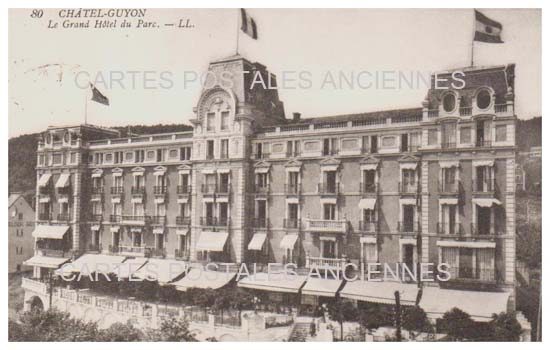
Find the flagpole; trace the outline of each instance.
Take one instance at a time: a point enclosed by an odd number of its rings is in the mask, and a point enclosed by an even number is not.
[[[85,106],[84,121],[85,126],[87,123],[87,103],[88,99],[87,97],[87,93],[84,94],[85,100]],[[86,90],[87,92],[87,89]]]
[[[471,46],[471,62],[470,67],[473,67],[474,65],[474,42],[476,26],[476,22],[475,9],[474,10],[474,14],[473,27],[471,41],[472,39]]]
[[[239,52],[239,37],[240,33],[239,22],[240,24],[239,18],[241,15],[241,11],[242,10],[238,9],[237,24],[237,28],[236,45],[236,53],[238,56]]]

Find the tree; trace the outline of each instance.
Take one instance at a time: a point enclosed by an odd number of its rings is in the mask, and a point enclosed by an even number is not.
[[[402,316],[402,327],[410,332],[412,337],[417,337],[413,332],[432,332],[433,328],[424,310],[418,306],[409,307],[404,309]]]
[[[362,327],[369,329],[375,329],[384,326],[392,326],[394,318],[393,313],[391,305],[379,304],[371,303],[367,303],[363,308],[359,309],[359,321]]]
[[[177,302],[179,298],[179,292],[174,285],[160,285],[158,291],[158,296],[160,301],[164,303],[166,303]]]
[[[173,318],[168,320],[164,320],[161,324],[158,334],[160,338],[155,340],[159,341],[185,342],[197,341],[193,333],[189,331],[188,322],[183,319]]]
[[[444,314],[441,320],[441,330],[448,335],[450,340],[457,341],[476,338],[476,336],[474,333],[475,323],[470,316],[470,315],[461,310],[457,308],[452,309]]]
[[[125,324],[123,323],[115,323],[105,330],[101,330],[97,341],[112,342],[136,342],[143,341],[144,337],[143,332],[136,328],[129,322]]]
[[[522,333],[522,328],[521,326],[513,314],[507,313],[501,313],[497,315],[495,313],[492,320],[490,324],[492,328],[492,334],[491,341],[519,341]]]
[[[328,305],[328,309],[329,317],[340,324],[340,340],[343,341],[343,322],[353,322],[359,320],[359,313],[354,303],[350,301],[344,301],[338,297],[336,300]]]

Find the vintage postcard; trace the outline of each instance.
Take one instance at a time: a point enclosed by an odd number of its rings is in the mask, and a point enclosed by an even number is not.
[[[66,342],[158,342],[324,342],[541,341],[542,201],[542,9],[444,9],[82,8],[9,8],[8,12],[8,206],[9,342]]]

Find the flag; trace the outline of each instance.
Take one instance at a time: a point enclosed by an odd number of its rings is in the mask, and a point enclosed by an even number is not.
[[[489,43],[503,43],[500,36],[502,29],[502,25],[498,22],[491,19],[484,15],[480,12],[474,9],[475,13],[475,32],[474,41],[477,41]]]
[[[253,39],[258,39],[256,22],[253,18],[249,16],[245,10],[241,8],[241,30],[248,35]]]
[[[108,106],[109,104],[109,99],[105,96],[92,84],[90,84],[90,88],[92,89],[92,95],[93,93],[91,100]]]

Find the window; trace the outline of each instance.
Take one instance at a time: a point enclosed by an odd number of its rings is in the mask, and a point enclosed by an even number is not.
[[[437,130],[435,129],[431,129],[429,130],[428,131],[428,145],[436,145],[437,143],[438,136],[437,135]]]
[[[92,214],[95,215],[101,215],[102,213],[102,206],[101,202],[95,201],[92,206]]]
[[[143,203],[134,203],[133,212],[134,216],[144,216],[144,207]]]
[[[54,153],[56,154],[53,154],[52,159],[54,165],[58,165],[62,164],[62,154],[58,153]],[[97,163],[96,161],[96,164],[100,164],[102,163]],[[101,160],[102,162],[102,158],[101,156]],[[101,155],[102,157],[102,154]]]
[[[139,150],[135,151],[135,162],[138,163],[144,162],[145,156],[145,151],[143,150]]]
[[[139,188],[145,187],[144,186],[144,184],[143,175],[134,175],[134,187]]]
[[[114,176],[113,179],[114,187],[122,187],[123,185],[123,180],[122,176]]]
[[[191,147],[184,147],[180,148],[180,160],[190,160],[191,156]]]
[[[507,141],[507,125],[497,125],[496,128],[495,142],[500,142]]]
[[[371,209],[367,209],[363,210],[363,218],[364,222],[371,223],[377,222],[376,221],[376,219],[375,210]]]
[[[18,220],[23,220],[23,213],[18,213]]]
[[[114,152],[114,163],[117,164],[122,163],[123,161],[123,152],[119,152]]]
[[[374,243],[363,243],[363,250],[364,262],[367,263],[376,263],[377,261],[377,245]]]
[[[456,146],[456,123],[443,123],[441,127],[442,133],[442,148],[455,148]]]
[[[256,185],[257,189],[267,189],[268,185],[268,174],[266,173],[257,173],[256,176]]]
[[[214,159],[214,140],[208,140],[207,143],[207,159]]]
[[[40,165],[44,165],[45,163],[45,156],[42,154],[38,156],[38,164]]]
[[[221,140],[220,149],[220,158],[224,159],[228,158],[228,139],[223,139]]]
[[[165,150],[163,149],[157,149],[156,152],[156,160],[157,162],[161,162],[164,161]]]
[[[324,216],[324,220],[336,220],[336,204],[330,203],[325,203],[323,206]]]
[[[215,127],[214,128],[215,117],[215,113],[207,113],[206,120],[207,126],[206,124],[207,130],[208,131],[214,131]]]
[[[229,112],[227,111],[225,111],[221,113],[221,130],[227,130],[229,127]]]
[[[166,215],[166,207],[164,203],[157,203],[156,208],[156,215],[161,217]]]
[[[490,106],[491,102],[491,95],[489,91],[485,89],[484,89],[480,91],[479,91],[476,97],[476,101],[478,109],[486,109]]]
[[[75,164],[76,162],[76,156],[77,156],[76,152],[71,152],[70,155],[70,162],[71,164]]]
[[[443,98],[443,109],[447,112],[451,112],[455,110],[456,106],[456,96],[452,93],[447,93]]]
[[[462,144],[466,144],[471,142],[471,128],[469,127],[462,127],[460,130],[460,143]]]
[[[323,140],[323,155],[332,155],[336,154],[337,148],[337,139],[335,138],[328,138]]]
[[[476,124],[476,145],[477,147],[481,147],[490,146],[491,142],[491,130],[490,125],[491,121],[487,120],[479,120]]]
[[[370,145],[370,152],[374,154],[378,152],[378,137],[377,135],[373,135],[371,136],[370,137],[371,140]]]

